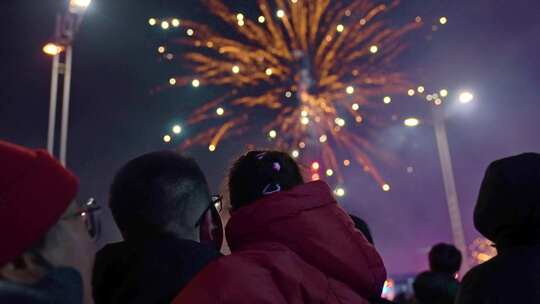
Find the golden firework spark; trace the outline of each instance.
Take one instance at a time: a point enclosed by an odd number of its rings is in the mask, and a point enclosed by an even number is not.
[[[230,35],[224,35],[222,30],[199,22],[184,20],[180,22],[182,37],[171,41],[171,45],[176,44],[189,49],[183,53],[184,62],[189,67],[190,75],[174,76],[176,86],[199,86],[227,88],[228,94],[206,103],[194,112],[187,121],[187,125],[205,123],[211,119],[218,119],[220,123],[185,141],[181,148],[204,144],[213,152],[224,138],[241,134],[259,125],[266,136],[271,129],[277,131],[272,138],[277,148],[293,151],[296,158],[306,154],[321,163],[321,171],[331,169],[337,179],[342,180],[338,154],[353,159],[383,187],[389,188],[371,161],[371,157],[382,154],[367,138],[367,128],[380,126],[376,119],[370,119],[385,97],[394,94],[403,94],[410,86],[404,74],[392,67],[393,60],[405,49],[401,39],[403,35],[421,25],[421,21],[417,20],[398,28],[389,27],[383,15],[398,5],[398,1],[382,4],[366,0],[339,1],[335,0],[259,0],[258,7],[260,14],[251,18],[239,12],[234,12],[220,0],[203,0],[209,11],[232,30]],[[254,109],[266,111],[264,117],[271,117],[271,121],[261,124],[261,115],[253,113]],[[216,108],[227,109],[216,116]]]

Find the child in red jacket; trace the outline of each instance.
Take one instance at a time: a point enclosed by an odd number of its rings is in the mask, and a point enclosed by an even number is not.
[[[374,248],[355,227],[346,212],[338,206],[328,185],[321,181],[304,183],[299,167],[287,153],[269,151],[252,151],[243,156],[234,164],[229,177],[229,187],[232,210],[232,216],[226,228],[226,235],[232,254],[209,264],[177,297],[173,303],[273,303],[368,303],[368,299],[378,298],[387,275],[382,260]]]

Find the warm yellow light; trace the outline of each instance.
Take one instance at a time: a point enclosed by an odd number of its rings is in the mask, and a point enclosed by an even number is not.
[[[391,189],[389,184],[384,184],[382,187],[383,191],[387,192],[391,190],[389,189]]]
[[[238,13],[236,16],[237,20],[244,20],[244,15],[242,13]]]
[[[269,137],[273,139],[277,137],[277,131],[273,130],[271,130],[268,134]]]
[[[276,16],[279,18],[283,18],[285,16],[285,12],[282,10],[280,9],[276,11]]]
[[[245,24],[244,20],[238,20],[238,25],[242,27],[242,26],[246,25]]]
[[[332,169],[327,169],[326,171],[326,175],[329,176],[333,176],[334,173]]]
[[[338,197],[342,197],[346,195],[344,194],[346,194],[344,189],[340,187],[339,187],[335,189],[335,193]]]
[[[301,124],[306,125],[308,125],[310,121],[308,117],[302,117],[301,120]]]
[[[169,80],[169,84],[174,86],[175,84],[176,86],[177,80],[174,78],[170,78]]]
[[[294,158],[298,158],[300,154],[301,153],[297,150],[293,150],[291,153],[292,157]]]
[[[155,18],[151,18],[148,20],[148,24],[151,26],[155,26],[157,24],[157,20]]]
[[[320,180],[320,175],[316,173],[312,175],[312,181],[316,181]]]
[[[379,51],[379,47],[376,45],[372,45],[370,48],[370,52],[373,54],[375,54]]]
[[[270,76],[274,73],[273,72],[271,68],[267,68],[265,71],[265,73],[266,75]]]
[[[236,65],[232,67],[232,71],[234,74],[238,74],[240,71],[240,67]]]
[[[297,3],[298,0],[292,0],[290,1],[294,4]]]
[[[339,32],[343,32],[344,30],[344,25],[342,24],[338,24],[336,28],[337,31]]]
[[[419,94],[420,93],[424,93],[425,89],[423,86],[418,86],[417,90]]]
[[[162,54],[163,53],[167,50],[166,49],[164,46],[160,46],[159,48],[158,46],[158,52]]]
[[[335,119],[335,122],[338,126],[343,127],[345,126],[346,122],[343,118],[339,118],[339,117]]]
[[[444,17],[444,16],[440,18],[439,21],[441,25],[445,25],[448,21],[447,17]]]
[[[200,85],[200,81],[198,79],[194,79],[193,81],[192,79],[192,86],[195,87],[199,87]]]
[[[344,166],[346,167],[350,166],[351,163],[350,160],[347,159],[343,161]]]
[[[313,162],[312,165],[312,169],[315,170],[319,170],[320,168],[320,164],[317,162]]]
[[[319,140],[322,144],[323,143],[327,142],[327,135],[324,134],[320,136]]]
[[[285,96],[287,98],[291,98],[292,96],[292,92],[290,91],[286,91]]]
[[[174,27],[179,27],[180,25],[180,20],[176,18],[174,18],[171,22]]]
[[[459,98],[460,102],[466,104],[466,103],[470,103],[474,98],[474,95],[470,92],[467,91],[460,93]]]
[[[404,120],[404,125],[408,127],[415,127],[419,125],[420,123],[419,119],[415,118],[408,118]]]
[[[303,117],[307,117],[308,116],[308,112],[306,110],[302,110],[301,112],[301,116]]]
[[[221,107],[220,107],[216,109],[216,113],[219,117],[220,116],[224,115],[225,110]]]
[[[169,135],[165,135],[164,137],[163,135],[163,141],[166,143],[170,143],[172,139],[173,138]]]
[[[47,43],[43,48],[43,52],[48,55],[53,56],[55,56],[59,54],[63,51],[63,47],[59,45],[52,43]]]
[[[208,151],[214,152],[216,150],[216,146],[212,144],[210,145],[209,145],[208,149],[210,150]]]
[[[352,95],[354,93],[355,89],[353,86],[348,86],[346,89],[346,93],[350,95]]]
[[[265,17],[263,16],[259,16],[258,19],[259,24],[260,23],[264,23],[265,21]]]
[[[442,89],[441,91],[440,89],[440,93],[439,91],[441,97],[447,97],[449,93],[448,90],[444,89]]]
[[[362,116],[357,116],[355,119],[357,123],[362,123],[363,121],[363,120]]]
[[[173,126],[172,130],[174,134],[180,134],[182,131],[182,127],[180,125],[177,125]]]
[[[360,107],[359,104],[355,103],[352,105],[352,110],[357,111],[358,111]]]
[[[167,21],[162,21],[161,24],[161,28],[165,30],[169,29],[170,25],[171,24]]]
[[[392,98],[389,96],[387,96],[383,98],[383,102],[386,104],[388,104],[392,102]]]
[[[409,89],[408,92],[409,97],[410,96],[414,96],[415,94],[415,90],[413,89]]]
[[[189,36],[193,36],[194,34],[194,30],[190,28],[186,30],[186,34]]]

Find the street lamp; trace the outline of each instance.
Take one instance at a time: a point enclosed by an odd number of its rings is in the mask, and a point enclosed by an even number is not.
[[[465,237],[455,180],[445,122],[444,107],[440,106],[442,102],[441,98],[434,101],[433,113],[434,127],[438,151],[441,167],[444,186],[454,242],[457,248],[462,252],[464,269],[461,271],[466,272],[470,266],[468,262],[467,246],[465,241]],[[470,103],[474,98],[473,93],[465,91],[459,94],[459,102],[463,104]],[[419,120],[415,118],[408,118],[403,123],[408,127],[415,127],[419,125]],[[442,97],[447,97],[448,91],[444,88],[440,93]]]
[[[60,155],[60,161],[65,167],[66,163],[67,145],[69,118],[70,94],[73,50],[72,45],[77,31],[82,21],[84,14],[90,5],[92,0],[70,0],[68,8],[63,14],[59,14],[56,21],[56,28],[54,38],[54,42],[47,43],[43,48],[44,53],[53,57],[50,97],[49,121],[48,128],[47,149],[52,156],[54,153],[58,89],[58,82],[60,75],[63,75],[62,114],[61,122]]]

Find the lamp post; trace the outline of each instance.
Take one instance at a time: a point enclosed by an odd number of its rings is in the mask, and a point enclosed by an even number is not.
[[[463,262],[462,273],[466,272],[470,266],[464,230],[458,198],[449,144],[447,135],[444,111],[441,99],[436,99],[434,103],[433,113],[434,129],[441,168],[447,204],[450,220],[453,239],[455,245],[462,253]],[[469,92],[462,92],[459,96],[459,101],[463,104],[469,103],[474,99],[474,95]],[[407,118],[404,122],[405,126],[410,127],[415,127],[419,125],[419,120],[415,118]],[[447,95],[446,91],[443,95]]]
[[[63,75],[62,111],[60,137],[60,150],[59,157],[60,161],[64,166],[66,165],[69,119],[70,94],[71,84],[72,64],[73,50],[72,45],[77,31],[82,21],[84,14],[91,3],[91,0],[70,0],[68,8],[63,14],[59,14],[57,18],[54,42],[48,43],[43,47],[43,51],[47,54],[53,57],[51,83],[47,146],[48,152],[54,156],[58,91],[59,76]]]

